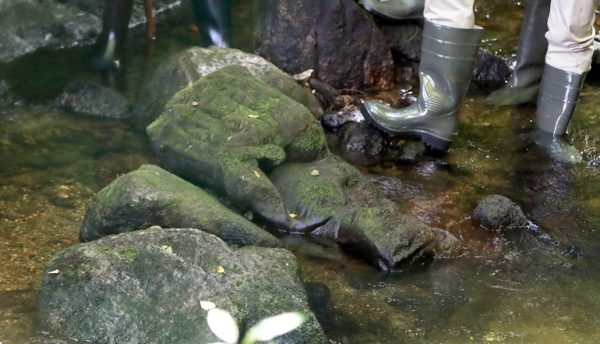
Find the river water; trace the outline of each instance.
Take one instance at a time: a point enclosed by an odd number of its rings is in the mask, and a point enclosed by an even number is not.
[[[460,114],[460,132],[449,154],[440,158],[425,158],[411,164],[383,164],[363,171],[382,187],[389,197],[430,225],[447,229],[461,239],[467,248],[461,257],[449,260],[430,261],[385,275],[333,248],[326,248],[297,236],[284,238],[292,250],[297,254],[314,310],[334,343],[600,343],[600,174],[595,162],[570,167],[550,160],[529,147],[525,133],[532,127],[533,107],[493,108],[484,104],[482,95],[468,96]],[[106,82],[105,78],[89,70],[83,62],[89,52],[89,46],[54,52],[39,52],[0,68],[0,79],[6,79],[29,105],[0,114],[0,343],[25,343],[36,331],[35,298],[42,268],[55,253],[77,242],[79,227],[89,198],[118,175],[136,169],[141,163],[156,162],[145,137],[122,123],[72,117],[53,109],[52,101],[69,81],[76,79]],[[148,49],[141,32],[133,34],[127,71],[111,82],[133,100],[152,71],[165,57],[195,43],[196,34],[190,28],[192,20],[185,8],[174,13],[158,27],[159,38],[152,50]],[[479,199],[496,192],[507,196],[521,205],[532,223],[530,230],[509,241],[472,223],[471,214]],[[477,2],[477,21],[487,28],[484,46],[507,57],[514,52],[522,9],[520,1],[487,1]],[[571,127],[570,139],[589,159],[598,155],[597,136],[600,132],[599,100],[600,85],[592,79],[584,90]],[[250,6],[241,1],[235,6],[236,46],[249,51],[251,47]]]

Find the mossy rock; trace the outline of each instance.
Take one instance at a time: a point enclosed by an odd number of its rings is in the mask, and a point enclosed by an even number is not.
[[[146,129],[155,149],[161,159],[163,166],[182,177],[196,183],[207,184],[223,190],[240,210],[250,209],[274,224],[293,230],[302,230],[313,225],[290,217],[277,190],[266,175],[271,169],[285,161],[302,162],[318,159],[327,153],[325,135],[319,123],[304,106],[252,75],[244,66],[231,66],[219,70],[201,79],[191,86],[177,93],[168,103],[163,114]]]
[[[291,77],[266,60],[261,57],[234,49],[224,49],[215,47],[207,48],[193,47],[175,55],[158,67],[151,80],[143,91],[140,102],[134,110],[133,115],[135,122],[142,126],[146,126],[163,113],[165,105],[173,95],[205,76],[227,66],[238,65],[246,67],[251,74],[305,106],[317,117],[322,116],[322,109],[317,99],[309,92],[302,87]]]
[[[295,331],[270,341],[270,343],[327,343],[320,325],[309,308],[294,256],[285,249],[249,247],[234,250],[216,236],[194,229],[150,229],[141,231],[103,238],[93,242],[74,245],[55,256],[46,267],[38,298],[40,320],[52,335],[97,343],[207,343],[219,341],[208,328],[205,311],[201,306],[201,301],[209,301],[232,314],[243,331],[266,317],[292,311],[308,314],[308,321]]]
[[[268,246],[280,246],[279,240],[267,232],[221,204],[213,197],[201,189],[159,167],[151,165],[145,165],[137,170],[119,177],[95,196],[87,210],[80,232],[80,240],[89,241],[108,235],[137,230],[144,226],[156,225],[169,228],[200,228],[209,233],[216,235],[228,243],[241,246],[251,245]]]
[[[309,220],[325,218],[329,219],[326,223],[313,231],[314,235],[330,237],[341,244],[343,248],[368,261],[382,270],[388,271],[401,264],[408,263],[427,255],[445,254],[455,249],[456,242],[449,233],[438,229],[433,229],[401,209],[399,205],[389,200],[355,168],[335,156],[331,155],[323,159],[307,163],[286,163],[274,170],[270,177],[282,196],[287,209]]]

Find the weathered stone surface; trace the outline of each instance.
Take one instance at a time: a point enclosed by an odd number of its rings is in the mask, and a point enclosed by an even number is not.
[[[319,123],[306,108],[254,76],[243,66],[231,66],[219,70],[201,79],[191,86],[177,93],[168,103],[163,114],[146,129],[151,140],[165,167],[177,174],[196,183],[205,183],[223,190],[239,209],[251,209],[267,220],[293,230],[301,230],[312,225],[288,215],[280,195],[265,173],[285,161],[298,162],[310,161],[322,157],[327,150],[324,133]]]
[[[314,235],[324,236],[332,238],[342,245],[345,249],[366,260],[383,270],[387,271],[402,263],[408,263],[441,248],[436,239],[441,239],[450,246],[450,241],[414,217],[402,211],[397,204],[385,198],[375,186],[363,177],[359,171],[335,156],[331,155],[321,160],[305,163],[286,163],[274,170],[270,177],[282,195],[288,210],[307,218],[329,218],[328,222],[313,231]]]
[[[321,327],[309,308],[306,295],[298,275],[298,270],[294,256],[288,250],[247,247],[234,250],[217,237],[195,229],[164,229],[160,228],[124,234],[70,247],[53,258],[46,268],[39,294],[40,319],[51,332],[78,340],[99,343],[207,343],[219,341],[208,328],[205,311],[201,306],[201,301],[209,301],[232,314],[243,331],[264,318],[285,312],[298,311],[307,314],[309,320],[295,331],[275,339],[269,343],[327,343]]]
[[[473,218],[484,226],[488,228],[505,232],[509,232],[522,229],[527,227],[528,221],[520,207],[515,203],[506,197],[501,195],[490,195],[479,202],[479,203],[473,213]]]
[[[371,16],[352,0],[334,0],[330,1],[312,0],[299,1],[289,0],[259,0],[261,17],[258,22],[256,38],[256,52],[290,74],[296,74],[312,68],[315,72],[315,77],[337,88],[374,88],[388,86],[393,79],[393,63],[390,51],[384,37],[375,25]]]
[[[5,63],[41,48],[59,48],[91,43],[100,31],[103,1],[89,0],[47,0],[41,1],[1,0],[0,5],[0,50],[0,63]],[[145,20],[142,2],[136,2],[130,24],[132,26],[139,24]],[[158,0],[152,2],[156,14],[180,2],[173,0]]]
[[[344,159],[355,165],[366,166],[374,165],[380,162],[383,156],[384,144],[383,133],[364,121],[359,123],[348,123],[341,128],[340,133],[340,142],[338,148],[339,153],[344,157]]]
[[[165,104],[174,94],[203,77],[224,67],[235,65],[241,65],[247,68],[251,74],[305,106],[318,118],[323,112],[318,101],[314,96],[304,89],[291,77],[263,58],[234,49],[208,48],[193,47],[175,55],[161,65],[154,74],[152,79],[145,88],[140,98],[140,102],[134,110],[133,116],[138,123],[144,126],[156,119],[163,111]]]
[[[106,118],[122,119],[127,117],[129,113],[129,105],[127,100],[119,93],[116,90],[92,83],[86,82],[74,82],[69,84],[63,93],[57,98],[57,105],[72,114],[84,116]]]
[[[95,196],[87,210],[80,232],[80,240],[89,241],[108,235],[137,230],[144,226],[155,225],[168,228],[200,228],[209,233],[216,235],[229,244],[240,245],[279,246],[279,240],[264,230],[222,205],[214,198],[199,188],[156,166],[144,165],[139,169],[119,177]]]

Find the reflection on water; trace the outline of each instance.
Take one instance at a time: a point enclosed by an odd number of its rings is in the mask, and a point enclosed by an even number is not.
[[[462,258],[431,262],[385,275],[331,247],[295,236],[286,238],[289,247],[297,253],[314,309],[331,339],[338,343],[595,343],[600,341],[600,253],[600,178],[597,169],[586,165],[571,167],[549,161],[532,149],[525,133],[531,128],[534,108],[489,108],[479,97],[466,100],[460,116],[460,132],[450,153],[442,158],[425,158],[411,165],[378,166],[367,171],[389,197],[432,226],[448,229],[464,242],[466,249]],[[117,175],[154,161],[144,137],[121,123],[69,117],[53,109],[49,104],[6,111],[0,114],[0,343],[24,343],[34,331],[35,293],[43,265],[58,251],[77,242],[78,228],[89,198]],[[64,52],[33,54],[0,71],[0,78],[8,79],[22,97],[31,103],[48,104],[71,79],[103,80],[80,64],[90,49],[79,48]],[[174,19],[158,27],[159,36],[152,59],[144,59],[146,46],[141,32],[133,36],[128,68],[123,78],[127,96],[134,99],[147,76],[164,57],[194,43],[197,35],[188,28],[192,21],[185,10],[174,14]],[[480,198],[493,193],[504,194],[520,204],[534,225],[513,242],[473,224],[470,215]],[[478,1],[478,20],[488,28],[487,45],[493,50],[512,53],[522,5],[518,1],[496,2]],[[591,157],[600,155],[592,133],[600,133],[598,85],[587,86],[572,124],[573,141]],[[241,1],[236,12],[238,29],[236,47],[249,48],[248,4]]]

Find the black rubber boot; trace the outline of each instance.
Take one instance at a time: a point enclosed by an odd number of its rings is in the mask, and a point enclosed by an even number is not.
[[[230,0],[192,0],[193,11],[196,23],[200,31],[201,37],[201,44],[206,47],[214,45],[220,47],[231,47],[231,35]]]
[[[519,40],[516,63],[510,80],[507,86],[494,92],[488,96],[487,102],[494,105],[515,105],[529,103],[535,104],[539,90],[539,84],[541,80],[544,69],[545,57],[548,47],[548,43],[545,37],[545,33],[549,30],[547,25],[550,9],[550,0],[528,0]]]
[[[425,0],[361,0],[360,3],[366,10],[386,18],[396,20],[401,20],[417,18],[422,18],[423,16],[424,6]]]
[[[444,152],[448,149],[457,129],[457,114],[470,82],[475,62],[475,57],[483,32],[482,28],[468,29],[459,29],[438,25],[425,21],[423,32],[422,51],[419,74],[420,80],[420,94],[416,103],[401,109],[396,109],[380,101],[372,101],[364,102],[361,110],[366,119],[385,132],[393,136],[405,135],[418,137],[426,144],[433,149]]]
[[[119,69],[125,48],[128,29],[133,6],[133,0],[106,0],[103,16],[103,29],[99,36],[93,49],[91,60],[93,67],[99,70],[104,70]]]

